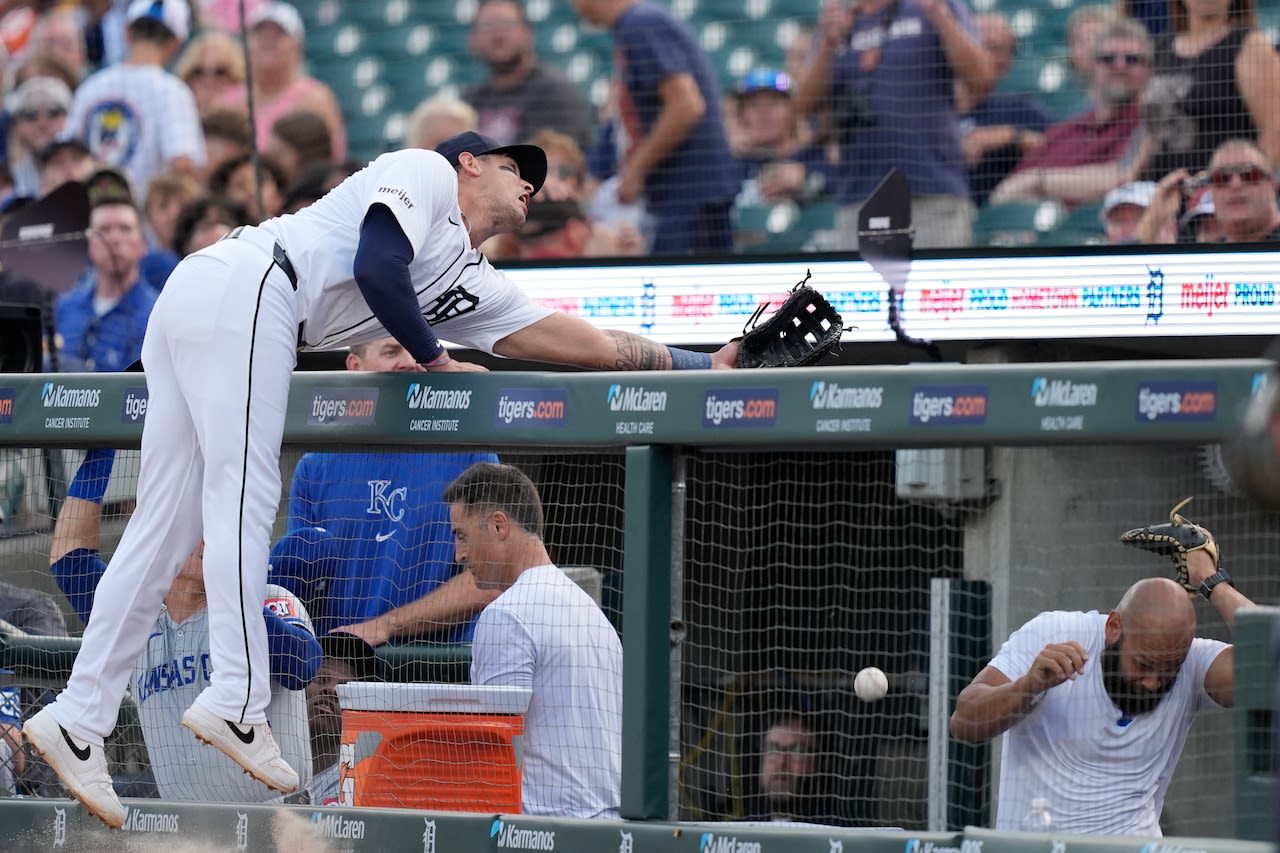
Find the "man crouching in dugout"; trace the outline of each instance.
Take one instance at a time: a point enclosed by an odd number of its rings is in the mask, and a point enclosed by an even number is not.
[[[1053,611],[1041,613],[1011,635],[994,658],[959,695],[950,723],[951,735],[962,742],[981,742],[1004,732],[996,829],[1017,831],[1034,798],[1045,798],[1056,832],[1161,837],[1159,820],[1169,783],[1195,715],[1203,709],[1234,705],[1234,647],[1219,641],[1195,637],[1196,615],[1189,587],[1210,601],[1231,629],[1238,609],[1253,606],[1206,550],[1187,551],[1187,586],[1166,578],[1147,578],[1130,587],[1111,613]]]

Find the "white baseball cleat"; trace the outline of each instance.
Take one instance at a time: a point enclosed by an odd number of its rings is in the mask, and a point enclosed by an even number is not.
[[[266,723],[241,727],[207,710],[197,701],[192,704],[182,717],[182,725],[192,731],[197,739],[220,750],[234,761],[249,775],[271,789],[284,794],[292,793],[299,788],[299,776],[284,759]]]
[[[84,808],[111,828],[118,829],[123,826],[126,816],[126,809],[115,794],[102,747],[90,744],[79,744],[52,716],[46,707],[24,723],[23,734],[35,752],[42,756],[57,775],[70,796],[80,802]]]

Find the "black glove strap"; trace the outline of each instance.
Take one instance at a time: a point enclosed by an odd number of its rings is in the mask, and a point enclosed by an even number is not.
[[[1219,567],[1217,572],[1205,579],[1199,587],[1199,594],[1208,601],[1214,588],[1221,583],[1226,583],[1234,587],[1234,580],[1232,576],[1225,568]]]

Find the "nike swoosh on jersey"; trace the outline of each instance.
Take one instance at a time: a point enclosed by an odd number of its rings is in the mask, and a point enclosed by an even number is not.
[[[384,542],[388,540],[394,536],[395,532],[394,529],[384,534],[380,533],[375,535],[375,541],[379,543]]]

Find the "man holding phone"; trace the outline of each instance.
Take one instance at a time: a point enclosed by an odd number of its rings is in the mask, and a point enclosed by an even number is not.
[[[994,85],[994,61],[982,44],[972,15],[963,0],[862,0],[850,6],[845,0],[826,0],[809,62],[793,94],[797,112],[812,115],[830,110],[840,151],[835,193],[841,206],[836,225],[844,249],[856,249],[858,210],[891,168],[900,167],[910,183],[915,248],[969,246],[975,209],[970,199],[953,85],[958,80],[979,99]]]
[[[1224,141],[1215,151],[1207,170],[1194,178],[1183,168],[1169,173],[1158,183],[1153,199],[1138,226],[1137,237],[1143,243],[1158,242],[1161,229],[1176,218],[1186,190],[1199,194],[1201,187],[1211,187],[1215,214],[1227,243],[1280,242],[1280,208],[1277,204],[1277,180],[1266,156],[1254,142],[1243,138]]]

